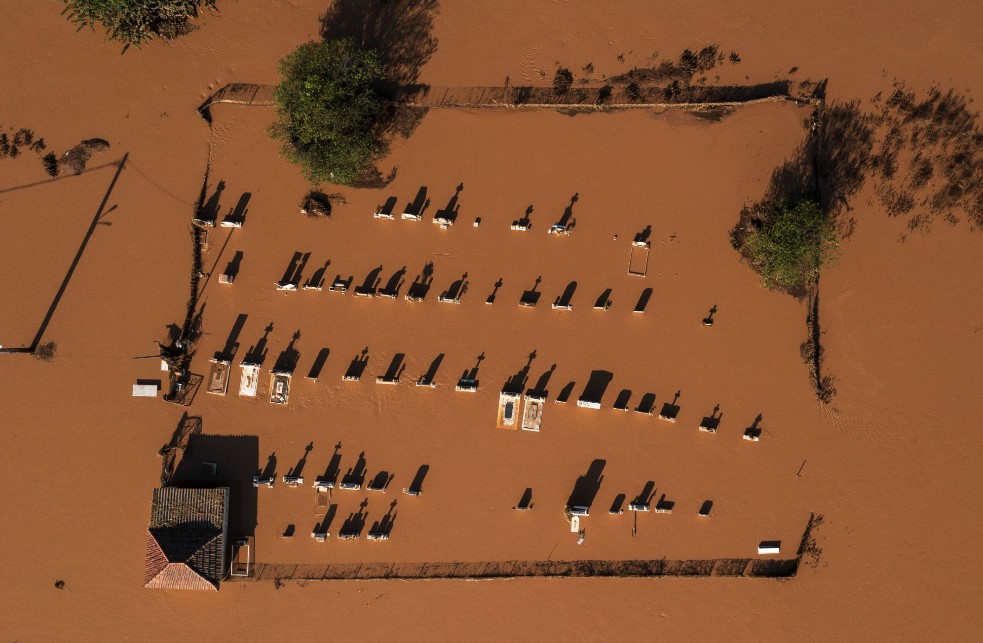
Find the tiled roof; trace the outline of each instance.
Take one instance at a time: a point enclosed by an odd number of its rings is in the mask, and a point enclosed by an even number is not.
[[[229,488],[215,488],[207,489],[166,487],[154,490],[146,550],[145,587],[179,589],[207,589],[216,590],[224,573],[225,526]]]

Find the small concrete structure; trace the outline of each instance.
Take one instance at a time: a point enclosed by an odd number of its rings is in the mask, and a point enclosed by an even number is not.
[[[218,282],[220,284],[225,284],[229,285],[233,284],[235,280],[235,276],[227,273],[222,273],[224,274],[220,274]]]
[[[339,279],[335,279],[331,286],[329,288],[329,292],[339,292],[343,294],[347,294],[349,286],[346,280]]]
[[[514,221],[511,225],[511,231],[527,231],[531,229],[531,223],[525,222],[521,221]]]
[[[455,391],[460,392],[468,392],[470,393],[477,392],[478,388],[478,380],[469,379],[465,378],[461,378],[455,387]]]
[[[385,532],[374,532],[370,531],[367,536],[368,540],[373,541],[387,541],[389,538],[389,534]]]
[[[212,358],[208,384],[206,389],[208,393],[226,396],[231,366],[230,361],[218,358]]]
[[[157,397],[159,386],[156,384],[140,384],[132,384],[132,397]]]
[[[361,490],[361,484],[357,482],[341,482],[338,488],[345,490],[357,490],[355,491]]]
[[[587,400],[583,398],[579,398],[577,403],[578,407],[585,408],[596,409],[600,409],[601,405],[599,402]]]
[[[303,484],[304,478],[299,476],[291,475],[284,475],[282,479],[283,482],[286,486],[296,488]]]
[[[589,516],[589,506],[576,505],[568,508],[569,513],[573,516]]]
[[[252,483],[254,487],[258,488],[262,486],[265,486],[269,488],[274,488],[275,482],[275,478],[271,477],[262,477],[258,475],[254,475]]]
[[[327,492],[334,488],[334,482],[319,477],[314,481],[313,487],[316,492]]]
[[[760,440],[762,429],[757,428],[753,427],[748,427],[745,431],[743,435],[743,439],[749,441],[756,442]]]
[[[648,512],[651,508],[650,504],[646,503],[633,503],[635,502],[629,504],[629,510],[637,512]]]
[[[780,541],[761,541],[758,546],[757,551],[758,555],[775,555],[780,554]]]
[[[280,281],[275,283],[277,291],[297,291],[297,284],[290,282],[284,281]]]

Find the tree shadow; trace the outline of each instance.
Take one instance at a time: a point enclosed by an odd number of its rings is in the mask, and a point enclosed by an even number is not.
[[[383,115],[378,124],[378,139],[381,146],[380,155],[386,155],[394,136],[409,137],[427,113],[427,109],[408,105],[398,100],[403,90],[417,84],[422,67],[428,62],[436,50],[437,42],[433,35],[434,19],[438,9],[438,0],[335,0],[327,11],[321,17],[320,35],[324,40],[349,39],[361,48],[375,50],[381,66],[383,78],[376,88],[376,92],[387,101]],[[395,175],[395,168],[388,178],[383,178],[375,167],[360,182],[366,186],[379,187],[388,183]],[[427,86],[416,86],[413,90],[426,94]]]

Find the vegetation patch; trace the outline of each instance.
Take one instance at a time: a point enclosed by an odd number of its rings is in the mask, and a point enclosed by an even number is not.
[[[375,50],[358,48],[350,39],[321,42],[309,42],[287,55],[280,63],[281,81],[273,93],[277,108],[277,120],[270,129],[271,136],[282,143],[282,155],[300,166],[305,177],[313,184],[328,181],[345,185],[361,185],[374,169],[373,162],[384,146],[381,140],[385,110],[383,101],[374,88],[382,78],[382,70]]]
[[[172,39],[189,32],[193,29],[189,21],[197,16],[204,7],[215,8],[215,0],[63,0],[65,7],[62,13],[80,30],[86,27],[94,30],[96,23],[105,27],[107,39],[124,43],[123,53],[131,46],[141,47],[143,43],[157,38]]]
[[[835,227],[815,201],[804,199],[796,202],[779,204],[753,214],[750,219],[750,229],[744,241],[743,251],[749,262],[761,276],[765,287],[796,293],[803,292],[818,281],[821,268],[832,259],[838,246]]]

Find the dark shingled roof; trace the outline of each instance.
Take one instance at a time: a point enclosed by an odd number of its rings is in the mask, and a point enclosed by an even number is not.
[[[153,588],[217,590],[224,573],[224,551],[229,492],[229,488],[186,488],[167,487],[154,490],[146,548],[145,587]]]

